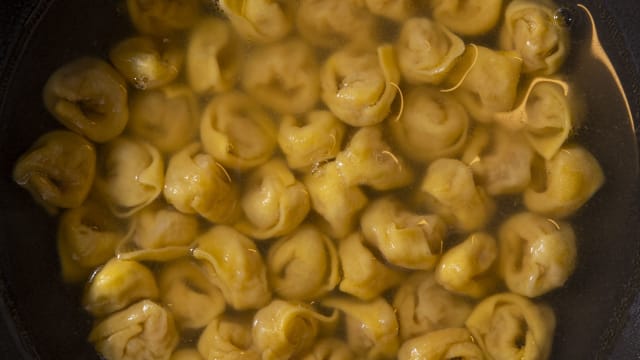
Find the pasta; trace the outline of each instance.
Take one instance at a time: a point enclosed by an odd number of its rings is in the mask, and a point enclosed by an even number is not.
[[[495,359],[512,359],[516,358],[525,360],[540,359],[547,359],[551,348],[553,331],[555,327],[555,317],[550,309],[545,305],[534,303],[521,296],[509,293],[500,293],[492,296],[484,300],[475,307],[465,324],[479,345],[488,357]]]
[[[430,163],[420,189],[427,197],[425,201],[428,208],[442,216],[450,223],[461,230],[467,232],[476,230],[483,227],[491,218],[495,210],[495,205],[482,188],[475,185],[471,169],[459,160],[442,158]]]
[[[345,315],[345,328],[348,345],[357,353],[364,354],[367,359],[387,359],[395,356],[399,346],[398,331],[398,321],[395,315],[394,310],[388,302],[382,298],[377,298],[366,302],[354,299],[343,297],[332,297],[322,300],[321,303],[325,306],[339,310]]]
[[[339,119],[352,126],[366,126],[378,124],[384,120],[391,110],[391,106],[397,92],[397,85],[400,79],[400,73],[396,62],[394,49],[390,44],[377,47],[377,55],[371,52],[366,52],[353,48],[346,48],[338,51],[331,55],[324,65],[321,74],[321,98],[327,106]]]
[[[361,226],[362,232],[367,240],[375,245],[389,263],[405,268],[419,270],[429,270],[434,268],[442,251],[447,228],[443,220],[434,215],[421,215],[412,213],[403,208],[402,204],[394,198],[384,197],[370,204],[361,217]]]
[[[137,31],[110,48],[109,63],[94,57],[81,57],[55,70],[42,89],[46,110],[70,131],[56,130],[42,136],[15,164],[13,176],[52,216],[60,210],[56,242],[63,281],[85,285],[81,304],[94,321],[88,339],[104,360],[159,360],[526,359],[545,360],[550,357],[556,317],[548,306],[535,300],[567,284],[576,266],[581,228],[568,220],[601,188],[606,178],[596,156],[581,145],[582,98],[570,71],[559,73],[569,53],[569,26],[551,0],[300,0],[127,0],[128,15]]]
[[[300,0],[296,15],[296,24],[299,32],[307,41],[316,46],[326,48],[335,48],[349,42],[356,43],[368,42],[375,29],[374,19],[359,0]]]
[[[220,0],[219,5],[225,13],[236,30],[240,34],[248,40],[262,42],[272,42],[280,39],[284,37],[291,31],[294,13],[294,6],[291,1],[273,0]]]
[[[145,34],[160,36],[164,36],[180,30],[183,30],[191,26],[197,21],[200,16],[200,1],[196,0],[127,0],[127,7],[131,21],[138,31]]]
[[[324,316],[314,310],[311,306],[301,303],[294,303],[276,299],[266,306],[256,312],[254,318],[252,332],[255,345],[262,355],[262,360],[288,359],[303,353],[311,347],[318,333],[319,322],[333,322],[337,321],[337,316]]]
[[[229,25],[221,19],[215,18],[205,18],[191,32],[187,46],[186,61],[186,73],[189,85],[197,93],[204,93],[223,92],[233,88],[240,70],[241,50],[236,36]]]
[[[224,298],[221,292],[208,278],[204,270],[196,263],[186,260],[177,260],[177,261],[165,264],[158,275],[159,296],[163,304],[172,310],[177,325],[181,328],[197,329],[205,327],[215,318],[224,312],[226,306]]]
[[[112,212],[118,216],[127,217],[139,211],[144,207],[154,201],[161,194],[164,184],[164,161],[158,150],[146,142],[122,136],[111,141],[99,149],[95,185],[98,192],[106,201]]]
[[[276,294],[286,300],[311,300],[321,297],[334,289],[340,280],[340,264],[336,247],[332,240],[313,225],[303,225],[290,235],[280,239],[269,248],[266,259],[270,284]]]
[[[407,162],[401,157],[393,153],[393,149],[383,140],[382,127],[362,127],[355,133],[343,151],[337,154],[335,163],[338,171],[348,185],[366,185],[378,190],[386,190],[403,187],[412,182],[414,178],[414,174]]]
[[[98,323],[91,331],[89,339],[100,353],[108,359],[119,360],[134,360],[138,359],[167,360],[179,341],[177,331],[171,313],[159,305],[149,300],[143,300],[119,312],[113,314]]]
[[[410,82],[417,83],[440,84],[453,68],[465,51],[465,45],[462,39],[452,33],[445,27],[427,18],[413,18],[404,22],[399,37],[396,47],[397,47],[398,64],[404,78]]]
[[[256,239],[266,239],[286,235],[299,226],[306,217],[310,209],[310,202],[309,195],[304,185],[296,179],[282,160],[274,159],[252,171],[248,176],[240,203],[244,217],[234,226],[240,231]]]
[[[83,297],[83,304],[86,310],[95,316],[101,317],[122,309],[130,305],[139,300],[146,299],[154,300],[158,298],[158,289],[154,276],[148,268],[138,262],[125,260],[112,259],[108,262],[93,276]]]
[[[427,333],[404,342],[398,353],[398,360],[442,360],[451,359],[474,360],[481,360],[485,358],[484,354],[475,342],[470,332],[464,328],[449,328]]]
[[[448,292],[437,283],[433,273],[420,271],[413,274],[398,288],[393,299],[393,306],[397,311],[400,335],[403,340],[409,339],[421,334],[442,329],[462,326],[472,310],[471,304],[462,297]]]
[[[556,6],[549,0],[517,0],[509,3],[505,10],[505,20],[501,30],[500,39],[500,44],[503,49],[517,51],[523,59],[523,72],[545,75],[553,74],[561,67],[568,54],[569,46],[569,33],[567,28],[559,24],[555,18]]]
[[[483,35],[492,29],[498,23],[501,13],[503,0],[431,0],[430,5],[434,19],[448,27],[453,31],[462,35],[473,36]]]
[[[118,71],[123,75],[128,82],[136,88],[142,90],[158,88],[171,82],[178,76],[182,67],[184,60],[184,50],[173,41],[160,41],[150,37],[140,36],[125,39],[116,44],[111,50],[109,54],[109,58]]]
[[[59,208],[74,208],[80,206],[88,196],[96,171],[96,151],[93,145],[80,136],[68,131],[57,130],[45,134],[38,138],[29,150],[18,159],[13,170],[13,178],[16,183],[30,192],[34,200],[41,204],[51,212],[55,212]]]
[[[79,207],[67,210],[61,215],[58,226],[57,239],[57,245],[63,279],[68,282],[79,282],[87,279],[92,271],[112,258],[116,252],[116,248],[126,236],[124,224],[116,218],[101,204],[94,200],[88,200]]]
[[[421,86],[409,89],[404,98],[404,110],[401,116],[396,120],[387,123],[395,144],[402,154],[412,160],[420,162],[428,162],[441,157],[454,157],[462,151],[467,139],[470,126],[470,119],[464,107],[452,95],[430,88]]]
[[[271,156],[276,147],[277,137],[277,130],[271,117],[257,104],[249,97],[237,92],[231,92],[216,98],[209,103],[205,109],[202,117],[200,130],[201,139],[204,149],[223,165],[236,169],[244,170],[265,163]]]
[[[315,54],[312,48],[300,39],[294,38],[255,49],[245,62],[241,78],[243,87],[250,95],[263,105],[283,114],[296,114],[303,113],[313,108],[319,99],[320,87],[319,67],[317,63]]]
[[[604,176],[603,171],[598,162],[589,151],[578,145],[573,144],[562,147],[552,159],[546,161],[544,167],[532,175],[545,182],[539,189],[534,182],[524,193],[523,200],[526,207],[531,211],[555,218],[562,218],[571,215],[585,203],[604,184]]]
[[[126,129],[131,135],[145,140],[164,154],[171,154],[185,147],[195,139],[197,132],[200,118],[198,105],[194,94],[189,88],[183,85],[169,85],[156,90],[151,90],[135,92],[131,95],[129,107],[130,111],[130,118]]]
[[[500,227],[499,236],[500,258],[499,262],[500,270],[508,288],[513,292],[528,297],[534,297],[542,295],[556,288],[563,286],[575,268],[577,252],[574,232],[571,226],[567,223],[550,219],[531,213],[524,212],[514,215],[505,221]]]
[[[481,298],[493,292],[498,287],[498,280],[495,273],[498,255],[498,247],[494,238],[486,233],[475,233],[467,237],[464,241],[447,251],[441,258],[435,272],[436,281],[446,289],[455,293],[475,298]],[[502,252],[507,258],[510,254]]]
[[[106,142],[118,136],[125,129],[129,116],[127,96],[128,92],[125,81],[119,73],[110,65],[102,60],[90,57],[83,57],[62,66],[51,75],[44,86],[43,95],[45,107],[59,122],[69,129],[82,135],[95,142],[101,143]]]
[[[230,222],[236,218],[239,211],[238,198],[238,191],[236,186],[225,169],[208,154],[204,153],[199,143],[192,143],[176,154],[170,159],[167,167],[164,191],[164,196],[167,202],[183,213],[191,214],[196,213],[213,222],[225,223]]]
[[[318,110],[309,112],[300,121],[295,117],[290,115],[286,116],[281,120],[278,135],[278,145],[285,156],[289,167],[298,170],[305,170],[310,168],[315,165],[334,158],[340,151],[347,127],[330,112]]]
[[[193,256],[204,263],[212,281],[219,287],[223,294],[227,304],[238,310],[255,309],[263,307],[271,298],[271,291],[268,284],[265,264],[253,241],[230,227],[221,225],[214,227],[196,239],[196,247],[193,251]]]
[[[363,300],[371,300],[379,296],[385,291],[396,286],[402,282],[405,277],[403,273],[399,271],[389,267],[375,257],[369,249],[365,246],[363,235],[357,232],[352,234],[338,244],[338,249],[342,272],[342,279],[339,285],[339,289],[343,292],[354,296]]]

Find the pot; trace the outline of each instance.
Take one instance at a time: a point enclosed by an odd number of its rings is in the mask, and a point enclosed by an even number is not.
[[[13,183],[10,176],[14,162],[42,133],[61,126],[45,111],[41,97],[42,87],[50,74],[61,65],[82,55],[94,55],[105,58],[110,45],[132,32],[123,4],[109,0],[92,0],[90,8],[83,0],[33,0],[0,4],[2,45],[0,75],[0,304],[4,328],[0,332],[0,351],[11,359],[99,359],[86,338],[92,322],[79,306],[79,289],[62,283],[55,245],[56,221],[32,201],[29,194]],[[603,62],[595,59],[585,63],[578,59],[578,52],[591,51],[591,23],[587,14],[572,1],[560,2],[572,13],[573,52],[568,65],[577,67],[576,82],[587,98],[589,110],[585,127],[576,135],[599,158],[607,177],[607,183],[575,218],[579,250],[577,270],[566,285],[543,298],[555,307],[558,322],[552,354],[553,359],[578,359],[601,358],[623,359],[640,358],[640,214],[638,141],[634,130],[640,118],[640,25],[635,17],[640,11],[640,1],[583,1],[593,15],[599,37],[619,78],[621,89]],[[631,102],[626,104],[621,88]]]

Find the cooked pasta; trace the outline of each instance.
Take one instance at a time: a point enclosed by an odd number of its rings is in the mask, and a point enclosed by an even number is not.
[[[266,0],[219,0],[220,6],[238,33],[249,40],[263,42],[272,42],[280,39],[284,37],[291,31],[292,27],[294,12],[294,5],[292,1]]]
[[[482,35],[490,31],[498,22],[501,15],[503,0],[431,0],[430,5],[433,16],[436,21],[440,22],[461,35],[474,36]]]
[[[481,360],[485,358],[484,354],[475,342],[474,338],[468,330],[464,328],[448,328],[427,333],[411,339],[403,343],[398,353],[398,360],[445,360],[449,359],[472,360]]]
[[[201,1],[197,0],[127,0],[127,7],[131,21],[138,31],[145,34],[160,36],[164,36],[180,30],[186,29],[194,24],[200,16]]]
[[[198,340],[197,346],[198,350],[204,359],[245,360],[257,360],[261,359],[260,353],[253,348],[251,318],[241,317],[229,317],[221,316],[213,319],[201,334]]]

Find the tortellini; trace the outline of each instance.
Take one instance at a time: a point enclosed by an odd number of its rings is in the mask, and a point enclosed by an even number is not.
[[[80,206],[86,199],[92,186],[96,171],[96,151],[94,146],[79,135],[68,131],[57,130],[45,134],[38,138],[29,150],[18,159],[13,170],[13,178],[16,183],[30,192],[34,200],[51,212],[55,212],[59,208],[74,208]]]
[[[193,251],[193,256],[204,263],[215,285],[220,288],[228,304],[237,310],[256,309],[260,308],[267,304],[271,298],[271,292],[267,279],[267,271],[263,260],[254,242],[232,228],[227,226],[220,225],[214,227],[196,239],[197,246]]]
[[[206,359],[235,360],[261,360],[260,353],[253,348],[252,329],[252,319],[243,317],[238,317],[234,318],[225,316],[221,316],[212,320],[201,334],[197,344],[198,352]]]
[[[340,264],[336,247],[331,239],[314,226],[310,225],[303,225],[290,235],[279,240],[270,247],[266,259],[269,277],[269,282],[275,293],[282,298],[288,300],[311,300],[321,297],[334,289],[340,280]]]
[[[366,126],[378,124],[384,120],[391,110],[391,106],[398,91],[400,75],[393,48],[390,44],[377,47],[377,56],[374,52],[351,48],[346,48],[336,52],[327,59],[323,67],[321,77],[321,98],[327,106],[339,119],[352,126]]]
[[[338,170],[335,162],[330,162],[315,169],[311,174],[306,176],[303,181],[309,193],[313,210],[318,213],[329,226],[330,234],[339,238],[346,236],[355,228],[356,215],[364,208],[367,202],[367,198],[363,192],[359,187],[347,184]]]
[[[315,165],[334,158],[340,151],[346,130],[346,125],[335,117],[331,112],[319,110],[307,113],[303,118],[299,120],[295,117],[290,115],[285,117],[281,120],[278,135],[278,143],[281,150],[286,157],[287,163],[290,168],[303,170],[308,169]]]
[[[460,153],[467,140],[469,129],[471,125],[468,115],[463,105],[451,95],[426,87],[416,87],[411,89],[405,94],[404,105],[404,110],[399,118],[388,122],[390,132],[398,149],[407,157],[415,161],[426,162],[442,157],[452,157]]]
[[[570,224],[560,221],[555,221],[536,214],[526,212],[514,215],[501,225],[499,235],[500,259],[500,272],[504,279],[508,288],[515,293],[529,297],[539,296],[563,285],[575,269],[577,253],[575,235]]]
[[[242,170],[257,166],[266,162],[271,156],[275,149],[277,140],[277,129],[272,118],[250,97],[238,92],[234,92],[225,94],[213,99],[207,106],[202,117],[200,130],[201,140],[205,150],[225,166]]]
[[[243,211],[243,218],[234,226],[240,231],[256,239],[267,239],[288,234],[300,225],[306,217],[310,209],[310,201],[309,194],[303,184],[297,180],[281,159],[273,159],[249,173],[240,200],[240,205]]]
[[[232,88],[236,82],[241,67],[239,42],[229,24],[218,18],[207,18],[200,22],[191,32],[187,46],[186,63],[186,72],[189,85],[197,93],[223,92]]]
[[[167,202],[183,213],[191,214],[196,213],[213,222],[223,223],[232,221],[238,216],[239,208],[238,189],[226,170],[210,155],[202,151],[202,146],[198,143],[193,143],[174,155],[169,161],[166,173],[164,196]]]
[[[71,130],[85,136],[90,140],[100,143],[108,141],[116,137],[125,129],[129,116],[127,96],[128,92],[125,81],[119,73],[110,65],[102,60],[90,57],[83,57],[66,64],[54,72],[49,78],[44,86],[43,95],[46,108],[58,121]]]
[[[338,288],[343,292],[352,295],[363,300],[370,300],[379,296],[385,291],[398,285],[404,280],[405,276],[403,273],[386,265],[375,257],[371,250],[366,247],[364,243],[364,238],[361,233],[356,232],[339,242],[338,247],[339,256],[343,275]]]
[[[447,291],[439,285],[432,272],[416,272],[407,279],[397,290],[393,299],[393,306],[397,312],[401,338],[405,340],[429,332],[446,328],[462,326],[472,310],[472,306],[463,298]]]
[[[489,194],[493,195],[516,194],[523,192],[530,184],[532,177],[531,171],[535,158],[535,153],[533,149],[527,142],[522,134],[497,128],[491,133],[493,145],[487,152],[480,150],[471,161],[469,164],[474,173]],[[486,147],[486,144],[481,147]]]
[[[575,126],[576,120],[577,106],[574,94],[569,92],[569,87],[567,83],[559,80],[541,78],[537,78],[532,81],[521,105],[511,112],[494,115],[496,121],[513,130],[521,130],[530,144],[536,152],[546,159],[552,158],[558,151],[568,138]]]
[[[94,345],[99,353],[106,358],[112,360],[136,360],[140,359],[159,360],[168,360],[180,340],[171,313],[159,305],[149,300],[143,300],[119,312],[113,314],[98,323],[90,332],[89,339]]]
[[[539,177],[543,184],[539,188],[534,179],[534,183],[524,192],[523,201],[526,207],[531,211],[555,218],[562,218],[571,215],[589,200],[593,195],[603,184],[605,179],[602,168],[595,157],[586,149],[578,145],[573,144],[562,147],[554,157],[546,161],[544,168],[533,174],[534,178]]]
[[[398,360],[445,360],[449,359],[472,360],[483,360],[485,357],[481,349],[479,348],[470,332],[464,328],[449,328],[427,333],[411,339],[403,343],[398,352]]]
[[[336,338],[324,338],[319,340],[314,344],[313,348],[300,358],[302,360],[351,360],[357,358],[353,352],[345,342]]]
[[[319,331],[319,322],[337,322],[337,316],[325,316],[315,311],[311,306],[301,303],[293,303],[277,299],[256,312],[253,323],[252,333],[255,346],[262,354],[262,360],[286,360],[301,354],[311,347]]]
[[[401,21],[408,18],[410,16],[415,12],[416,8],[415,0],[365,0],[367,8],[374,14],[388,18],[395,21]]]
[[[459,244],[447,251],[441,258],[435,271],[436,281],[447,290],[474,298],[484,297],[496,289],[498,285],[497,275],[494,273],[497,269],[498,247],[495,239],[489,234],[480,232],[472,234]],[[503,255],[507,257],[512,257],[511,253]]]
[[[103,196],[113,213],[118,216],[127,217],[135,213],[155,200],[163,190],[164,184],[164,161],[158,150],[146,142],[122,136],[117,138],[102,146],[99,150],[95,186],[99,194]]]
[[[83,297],[83,304],[86,310],[95,316],[100,317],[107,315],[124,308],[139,300],[146,299],[154,300],[158,298],[159,292],[154,276],[148,268],[141,264],[135,261],[112,259],[101,268],[97,272],[91,279]]]
[[[399,67],[405,79],[413,83],[421,83],[438,84],[443,81],[465,51],[465,45],[462,39],[452,33],[445,27],[427,18],[413,18],[404,22],[396,45]]]
[[[294,11],[294,6],[293,2],[285,0],[219,0],[220,6],[231,22],[236,30],[244,37],[249,40],[261,42],[272,42],[280,39],[286,36],[292,30]]]
[[[198,20],[200,13],[201,1],[197,0],[127,0],[127,6],[130,18],[133,24],[140,33],[158,36],[162,36],[170,34],[177,31],[183,30],[191,26]]]
[[[497,25],[501,15],[503,0],[431,0],[430,5],[434,19],[443,24],[458,34],[469,36],[475,36],[482,35],[488,32]]]
[[[335,164],[338,171],[348,185],[366,185],[378,190],[387,190],[406,186],[414,181],[414,173],[408,163],[400,156],[393,153],[393,149],[383,140],[383,131],[380,126],[371,126],[358,129],[351,139],[345,149],[336,156]]]
[[[130,101],[130,117],[127,128],[131,135],[145,140],[165,154],[171,154],[185,147],[195,139],[199,125],[200,118],[198,104],[194,94],[189,88],[183,85],[171,85],[155,90],[140,91],[132,94]]]
[[[121,41],[112,48],[109,55],[111,61],[118,70],[131,85],[141,90],[154,89],[172,82],[178,75],[182,67],[184,60],[184,50],[174,42],[170,40],[164,41],[157,40],[150,37],[139,36],[129,38]]]
[[[560,24],[555,18],[557,6],[550,1],[544,0],[515,0],[506,5],[504,25],[501,30],[500,39],[501,47],[506,50],[516,50],[523,59],[523,72],[547,75],[553,74],[561,67],[569,52],[569,32],[567,27]]]
[[[125,226],[102,205],[94,200],[87,200],[79,207],[70,209],[63,213],[59,220],[57,236],[57,243],[63,279],[69,282],[76,282],[85,280],[96,267],[106,262],[114,256],[117,247],[125,237]]]
[[[545,305],[534,303],[521,296],[510,293],[502,293],[487,298],[475,307],[465,324],[488,358],[501,359],[543,360],[548,358],[551,348],[555,323],[555,317],[552,310]]]
[[[491,218],[495,210],[495,205],[492,199],[488,197],[483,189],[475,184],[471,169],[461,161],[453,159],[442,158],[435,161],[428,167],[426,175],[421,185],[420,189],[426,196],[425,202],[430,209],[440,215],[457,228],[463,231],[472,231],[482,228]]]
[[[160,298],[165,305],[170,308],[179,327],[193,329],[202,328],[206,326],[216,317],[223,313],[225,309],[225,300],[221,292],[208,278],[204,270],[197,264],[188,260],[179,260],[164,265],[158,275],[158,285]]]
[[[399,346],[399,340],[398,336],[399,326],[394,309],[384,298],[377,298],[366,302],[355,299],[343,297],[331,297],[321,301],[322,305],[339,310],[345,314],[345,331],[348,344],[357,354],[362,354],[368,359],[391,359],[395,357]]]
[[[492,122],[494,113],[509,111],[513,109],[516,99],[522,64],[522,60],[513,52],[496,51],[482,46],[470,45],[467,51],[473,59],[462,62],[461,67],[465,68],[465,72],[460,80],[456,93],[459,99],[465,106],[474,119],[481,122]],[[467,68],[467,61],[471,62]]]
[[[375,20],[359,0],[300,0],[296,16],[296,22],[299,32],[307,41],[316,46],[327,48],[335,48],[349,42],[357,43],[368,42],[375,30]]]
[[[428,270],[433,269],[443,249],[447,227],[443,220],[435,215],[419,215],[404,209],[400,202],[391,197],[383,197],[370,204],[361,217],[361,226],[362,232],[369,242],[375,245],[386,259],[392,264],[405,268],[419,270]]]
[[[245,62],[242,75],[242,84],[247,93],[265,106],[283,114],[299,114],[312,109],[319,99],[320,87],[319,66],[316,60],[316,56],[312,48],[300,39],[293,38],[288,40],[256,49],[250,54]]]
[[[133,227],[131,237],[132,242],[140,249],[160,249],[173,246],[187,246],[193,242],[199,231],[199,225],[198,220],[194,216],[182,213],[170,207],[159,204],[149,206],[137,213],[133,220]]]

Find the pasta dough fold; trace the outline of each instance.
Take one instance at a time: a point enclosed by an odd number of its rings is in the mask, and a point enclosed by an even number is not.
[[[133,24],[140,33],[158,36],[165,36],[177,31],[186,29],[196,23],[200,15],[201,3],[199,0],[127,0],[127,5],[129,16]]]
[[[529,297],[537,297],[563,285],[575,269],[577,253],[575,235],[571,225],[565,222],[552,220],[532,213],[525,212],[512,216],[501,225],[499,232],[500,260],[500,271],[508,287],[512,292]]]
[[[361,225],[362,233],[369,242],[377,247],[387,261],[394,265],[415,270],[429,270],[434,268],[440,256],[445,239],[447,226],[437,215],[419,215],[406,210],[399,201],[391,197],[383,197],[370,204],[361,217]]]
[[[427,333],[404,342],[398,353],[398,360],[445,360],[449,359],[472,360],[483,360],[485,357],[481,349],[479,348],[470,332],[464,328],[449,328]]]
[[[236,31],[248,40],[260,42],[272,42],[283,38],[291,31],[292,27],[295,6],[294,2],[283,0],[219,0],[220,6],[231,22]]]
[[[550,353],[555,325],[555,317],[551,309],[545,305],[536,304],[525,298],[511,293],[501,293],[487,298],[477,305],[466,322],[466,326],[487,356],[493,359],[507,359],[540,360],[547,359]]]
[[[129,116],[127,97],[127,87],[124,79],[111,65],[97,58],[83,57],[66,64],[55,71],[49,78],[44,86],[43,95],[45,106],[50,113],[62,124],[69,129],[82,135],[95,142],[102,143],[117,137],[125,129]]]
[[[377,54],[353,48],[346,48],[336,52],[329,57],[323,67],[321,77],[321,96],[325,104],[339,119],[352,126],[366,126],[378,124],[384,120],[389,113],[397,92],[400,79],[400,73],[396,62],[395,53],[391,45],[382,45],[377,48]]]
[[[206,359],[235,360],[257,360],[261,359],[260,354],[253,348],[252,329],[252,319],[245,317],[232,318],[234,317],[221,316],[212,320],[202,333],[198,341],[197,346],[199,353]]]
[[[56,212],[58,208],[74,208],[79,206],[84,202],[88,195],[95,177],[96,169],[96,151],[93,145],[82,137],[72,132],[57,130],[45,134],[38,138],[31,148],[17,160],[13,170],[13,179],[17,184],[30,192],[34,200],[50,212]]]
[[[325,338],[317,340],[312,349],[299,359],[303,360],[351,360],[357,358],[353,352],[345,342],[336,338]]]
[[[502,11],[502,0],[431,0],[430,5],[434,19],[443,24],[455,32],[467,36],[475,36],[482,35],[488,32],[496,26],[500,18]]]

